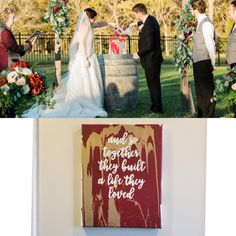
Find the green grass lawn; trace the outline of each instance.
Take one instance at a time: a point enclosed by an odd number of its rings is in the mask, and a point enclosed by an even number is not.
[[[163,105],[164,113],[160,115],[148,113],[150,105],[150,99],[148,90],[143,70],[140,65],[138,68],[139,74],[139,90],[138,105],[136,109],[131,111],[115,112],[108,113],[110,118],[133,118],[140,117],[145,118],[170,117],[174,118],[181,117],[188,118],[195,117],[194,114],[181,112],[180,107],[180,82],[179,75],[174,66],[170,64],[163,64],[162,68],[161,79],[162,89]],[[233,117],[233,114],[231,108],[227,108],[223,100],[225,98],[221,95],[218,95],[218,100],[216,108],[216,117]],[[53,82],[54,78],[54,67],[45,67],[41,69],[43,69],[50,80]],[[226,71],[226,66],[221,66],[214,72],[215,78],[220,78]],[[192,72],[190,74],[190,80],[192,88],[194,99],[196,102],[195,96],[195,92],[193,79]],[[66,73],[67,69],[67,66],[63,66],[62,70],[62,74]]]

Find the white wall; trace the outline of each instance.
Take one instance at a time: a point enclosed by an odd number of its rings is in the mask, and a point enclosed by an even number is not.
[[[236,211],[236,189],[235,185],[236,179],[236,157],[235,150],[236,119],[213,119],[208,121],[207,150],[207,170],[206,215],[206,236],[220,236],[224,235],[231,236],[236,236],[236,230],[235,223],[236,217],[235,215]]]
[[[163,160],[163,178],[162,182],[163,192],[162,196],[163,200],[162,229],[159,230],[149,229],[91,228],[85,228],[79,227],[81,222],[80,207],[81,209],[81,194],[80,132],[80,127],[81,121],[66,119],[40,120],[40,136],[39,140],[40,172],[40,222],[39,220],[40,236],[121,236],[137,236],[141,235],[158,236],[204,236],[205,226],[205,182],[206,148],[206,120],[188,119],[163,119],[151,120],[151,123],[162,123],[164,127]],[[150,120],[129,120],[114,119],[109,121],[109,123],[124,123],[128,124],[145,123],[150,123]],[[84,123],[102,123],[106,121],[97,119],[95,120],[84,120]]]
[[[0,119],[0,236],[30,236],[31,234],[32,188],[32,167],[33,157],[32,159],[33,151],[33,120],[29,119],[25,120],[13,119]]]

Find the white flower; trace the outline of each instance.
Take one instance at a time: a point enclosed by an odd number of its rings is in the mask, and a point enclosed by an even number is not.
[[[26,79],[23,77],[19,77],[21,78],[18,78],[16,82],[17,86],[24,86],[26,83]]]
[[[27,75],[29,75],[33,73],[32,70],[28,69],[29,68],[16,67],[15,70],[17,72],[20,74]]]
[[[10,72],[7,76],[8,83],[15,83],[18,76],[17,72],[13,71],[14,72]]]
[[[236,91],[236,83],[235,83],[231,86],[232,90]]]
[[[62,22],[66,20],[65,19],[64,17],[58,17],[57,20],[60,24]]]
[[[182,40],[186,38],[185,37],[183,33],[180,33],[178,36],[178,38]]]
[[[58,19],[57,17],[57,21],[60,23],[64,22],[65,19],[63,17],[59,17]]]
[[[1,87],[1,89],[4,95],[8,95],[7,94],[10,89],[8,85],[5,85]]]
[[[144,25],[145,24],[143,24],[139,26],[139,30],[141,31]]]
[[[24,85],[23,88],[23,94],[28,94],[30,90],[30,87],[28,85]]]

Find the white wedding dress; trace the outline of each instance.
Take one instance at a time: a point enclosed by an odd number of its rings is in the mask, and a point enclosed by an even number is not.
[[[40,106],[35,105],[29,110],[24,113],[22,117],[35,118],[43,117],[62,118],[78,118],[76,117],[84,118],[103,117],[107,117],[107,113],[103,108],[104,97],[102,77],[97,57],[93,48],[93,33],[91,24],[85,12],[83,12],[79,17],[74,35],[71,42],[70,51],[69,73],[62,77],[62,88],[55,93],[53,98],[56,102],[54,109],[43,110]],[[88,58],[91,66],[86,67],[84,62],[84,58]]]

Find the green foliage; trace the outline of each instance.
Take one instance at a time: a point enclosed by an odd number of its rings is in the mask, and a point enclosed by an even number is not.
[[[166,61],[162,64],[161,75],[162,92],[163,100],[163,104],[164,114],[158,114],[148,113],[150,105],[150,96],[147,85],[144,71],[139,63],[138,66],[139,91],[138,96],[138,104],[136,109],[132,109],[122,112],[109,112],[109,118],[138,118],[136,117],[145,118],[167,118],[165,117],[174,118],[189,118],[195,116],[190,113],[182,112],[181,107],[179,96],[180,96],[179,88],[180,86],[178,77],[178,73],[175,68],[172,64],[167,64]],[[226,107],[224,100],[224,94],[218,94],[217,98],[216,111],[216,117],[233,117],[233,113]],[[54,68],[48,66],[43,68],[47,76],[49,82],[52,83],[54,80]],[[226,68],[227,67],[219,66],[214,73],[216,78],[221,78],[225,72]],[[195,91],[194,87],[192,69],[189,72],[189,80],[192,86],[193,98],[195,101]],[[67,73],[67,66],[63,64],[62,69],[62,74]]]
[[[55,105],[55,101],[52,101],[53,93],[52,89],[49,84],[48,80],[44,74],[36,71],[35,67],[31,67],[29,68],[25,67],[21,67],[23,64],[19,64],[14,67],[8,69],[10,70],[1,72],[0,75],[1,81],[6,81],[0,87],[0,117],[13,117],[17,116],[21,117],[24,112],[29,109],[34,105],[40,106],[46,109],[46,108],[51,109]],[[22,61],[18,63],[26,63]]]
[[[175,57],[174,55],[175,64],[182,78],[185,74],[185,70],[189,68],[192,64],[192,53],[191,44],[193,40],[193,33],[195,32],[196,28],[196,21],[193,17],[190,12],[190,0],[188,0],[187,5],[186,3],[185,9],[183,9],[180,15],[180,18],[175,22],[177,31],[177,36],[176,36],[174,41],[175,49]]]
[[[48,8],[46,14],[44,18],[45,22],[51,22],[54,31],[57,37],[57,38],[61,38],[64,33],[69,25],[69,19],[68,8],[67,4],[68,0],[50,0],[48,3]]]
[[[224,94],[224,102],[226,102],[230,107],[232,104],[236,104],[236,66],[233,68],[228,70],[227,74],[225,75],[221,78],[216,80],[216,92],[219,94]]]

